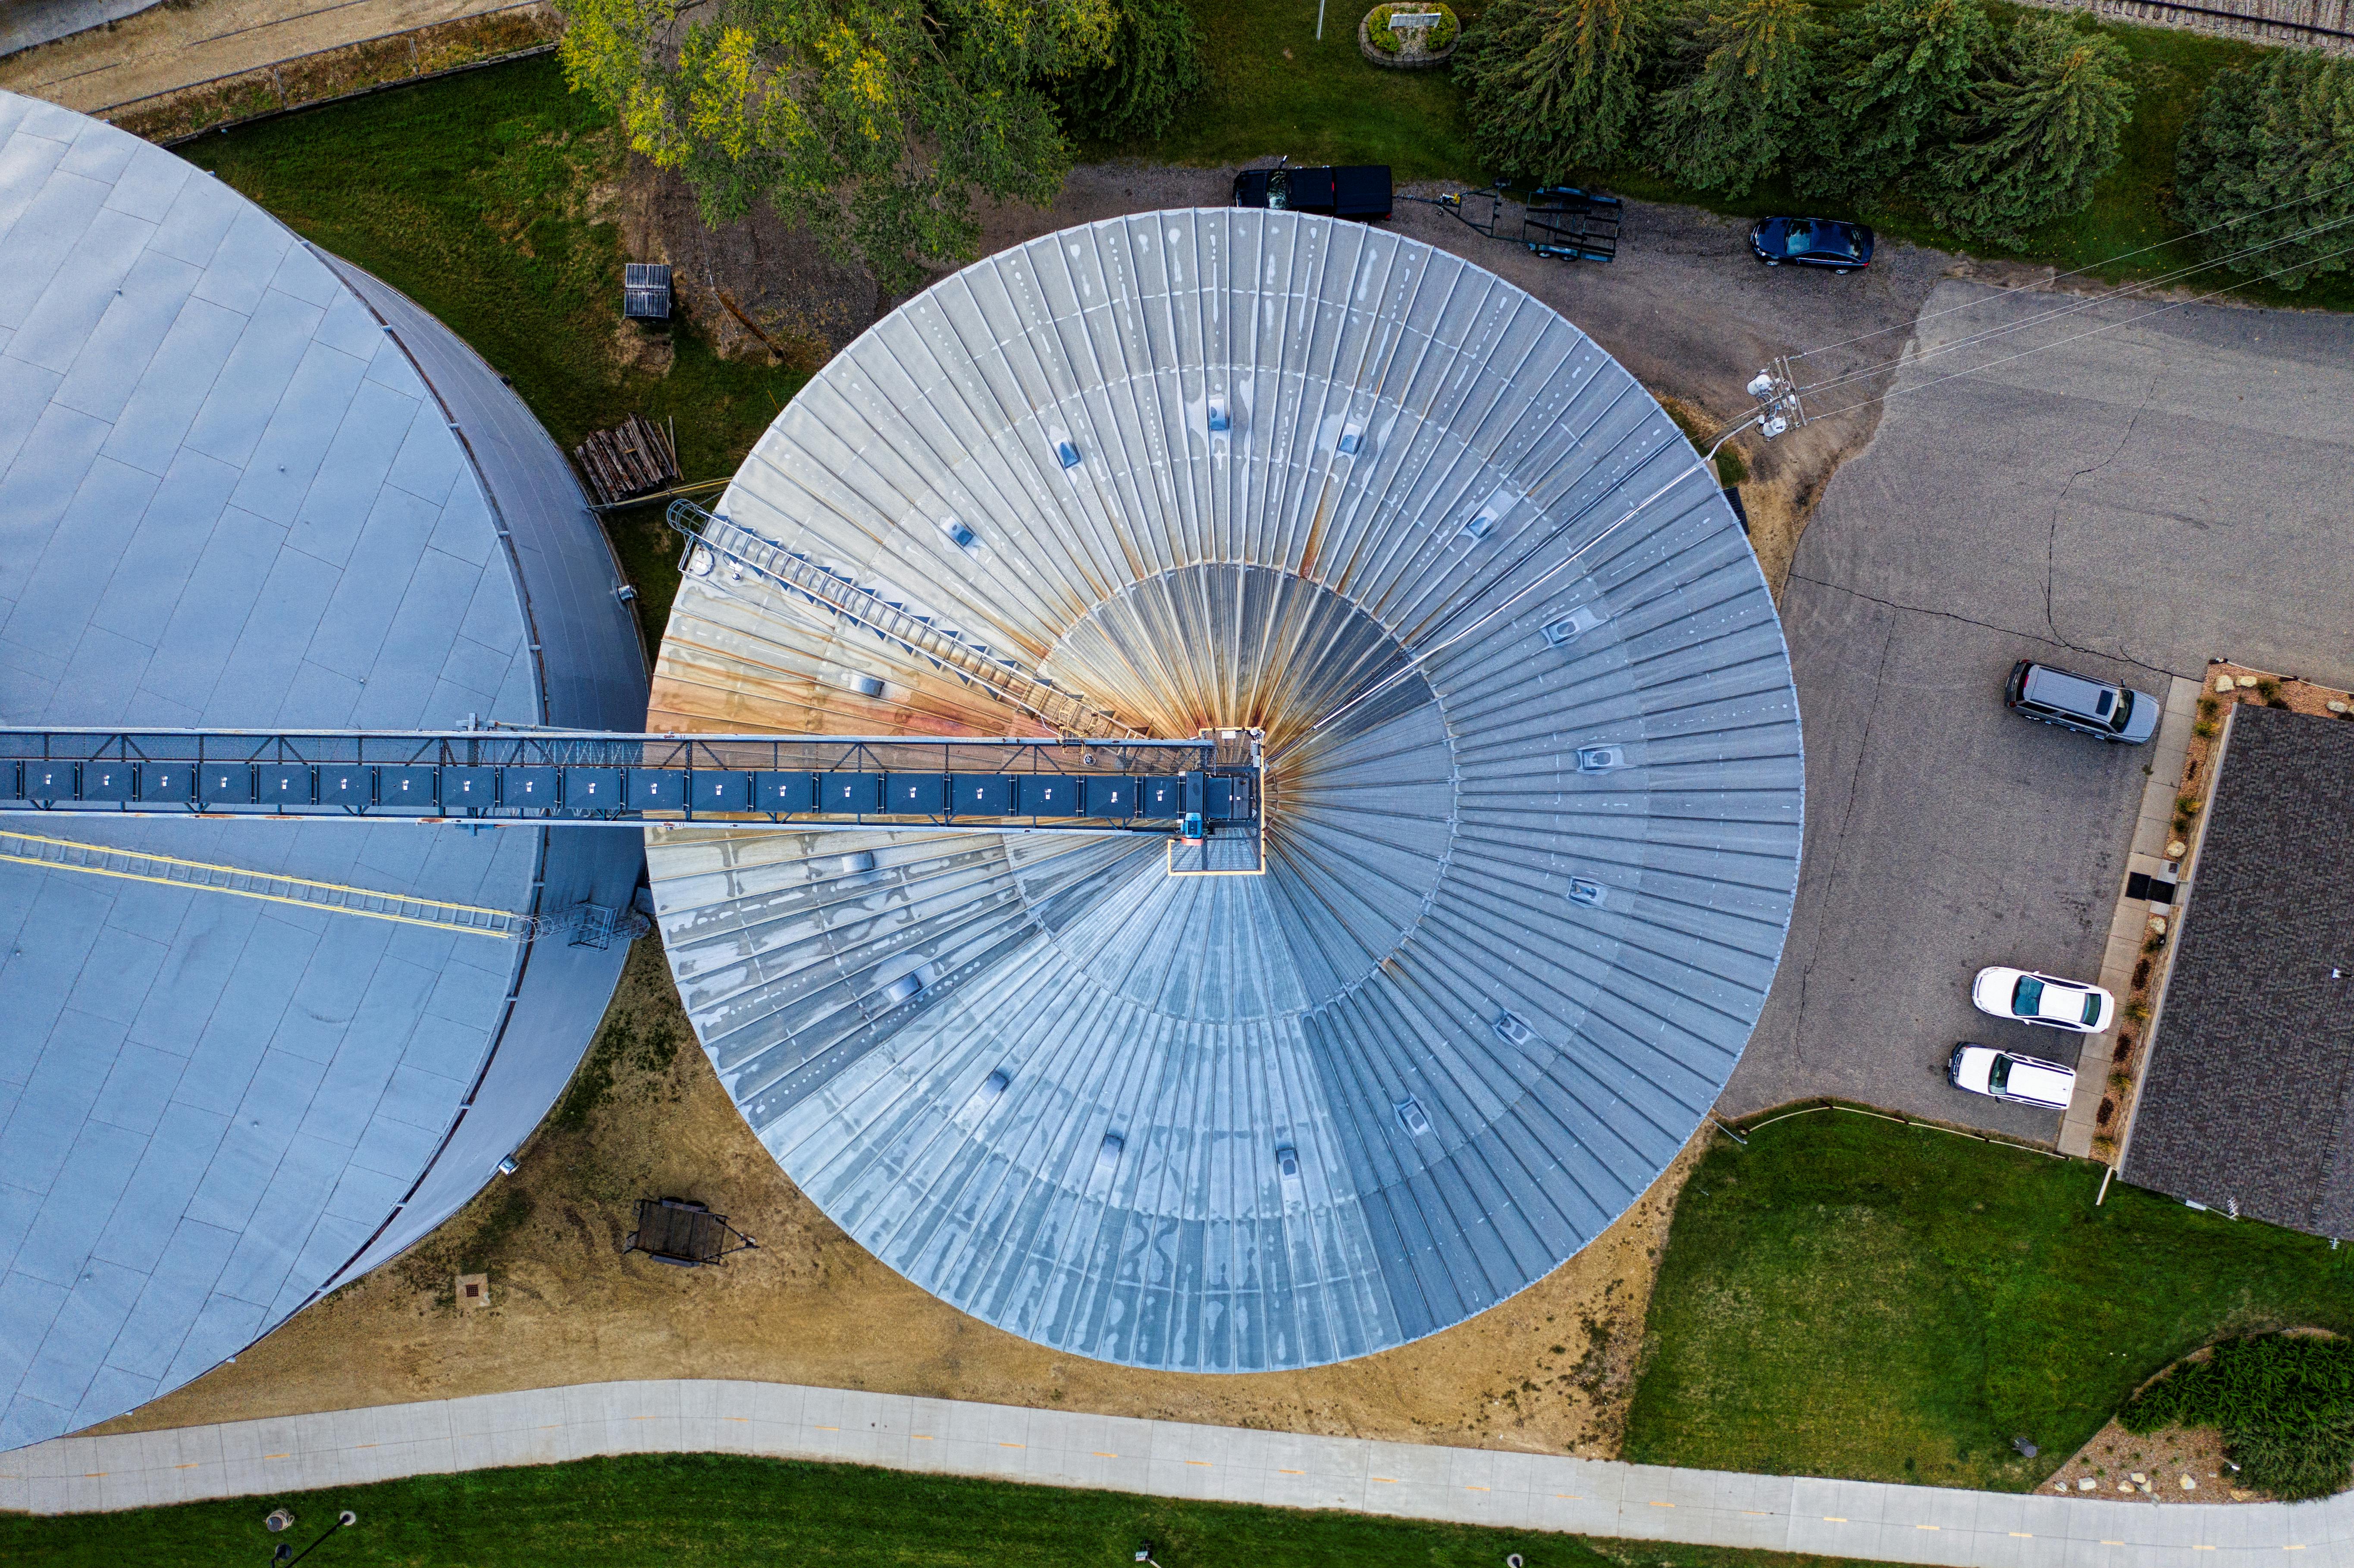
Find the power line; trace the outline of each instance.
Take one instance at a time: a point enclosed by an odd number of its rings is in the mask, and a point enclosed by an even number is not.
[[[2151,250],[2192,239],[2262,217],[2285,207],[2304,205],[2354,186],[2354,177],[2332,186],[2281,202],[2263,209],[2119,254],[2055,276],[2042,287],[2047,288],[2062,281],[2102,269]],[[1979,299],[1919,316],[1908,323],[1900,323],[1815,347],[1789,356],[1792,362],[1903,329],[1916,329],[1921,323],[1989,302],[1988,299]],[[2041,291],[2005,288],[1991,298],[2020,292]]]
[[[1911,363],[1917,364],[2053,320],[2078,313],[2115,300],[2131,297],[2285,245],[2292,244],[2354,223],[2354,215],[2309,228],[2284,237],[2128,285],[2125,285],[2054,307],[2019,321],[1980,330],[1915,355]],[[1798,389],[1803,395],[1816,395],[1869,378],[1907,362],[1901,357],[1840,374]],[[2326,257],[2297,263],[2265,276],[2272,277],[2329,259]],[[1994,296],[1971,302],[1976,305],[1989,302]]]
[[[2118,322],[2108,323],[1923,382],[1868,397],[1828,411],[1822,418],[1900,396],[1919,392],[1950,380],[1979,373],[2035,354],[2146,320],[2190,305],[2200,304],[2232,291],[2342,256],[2354,254],[2354,244],[2315,259],[2300,262],[2189,299],[2171,302]]]

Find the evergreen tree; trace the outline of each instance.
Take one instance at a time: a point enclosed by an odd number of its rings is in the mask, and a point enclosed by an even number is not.
[[[1971,82],[1994,50],[1995,36],[1980,0],[1873,0],[1844,23],[1828,55],[1823,143],[1819,161],[1799,173],[1801,190],[1849,195],[1897,185],[1953,137]]]
[[[1503,176],[1543,183],[1558,181],[1573,171],[1617,164],[1631,151],[1646,95],[1640,76],[1657,53],[1664,29],[1660,0],[1498,0],[1466,34],[1452,68],[1466,86],[1476,146],[1484,164]]]
[[[1935,205],[1942,220],[1960,233],[2019,245],[2028,228],[2082,210],[2090,201],[2095,181],[2116,163],[2134,94],[2120,76],[2128,58],[2121,46],[2105,36],[2079,29],[2056,15],[2026,16],[2014,26],[1992,74],[1970,90],[1966,138],[1935,161]]]
[[[1655,97],[1649,150],[1666,175],[1700,189],[1742,195],[1790,151],[1804,146],[1809,138],[1809,116],[1817,112],[1815,46],[1820,30],[1806,0],[1702,0],[1681,51],[1686,74]]]
[[[1066,128],[1098,142],[1156,137],[1163,132],[1179,104],[1202,88],[1205,80],[1200,34],[1185,0],[1113,0],[1116,16],[1108,63],[1060,80],[1055,92]]]
[[[2320,273],[2348,270],[2347,249],[2354,246],[2354,61],[2306,50],[2283,50],[2253,68],[2222,71],[2214,79],[2185,128],[2177,153],[2178,190],[2186,215],[2195,228],[2218,228],[2204,240],[2211,253],[2219,256],[2264,247],[2227,263],[2232,271],[2258,276],[2293,268],[2274,281],[2293,291]]]
[[[928,268],[969,259],[980,233],[970,207],[975,194],[1042,205],[1053,198],[1071,160],[1044,84],[1106,62],[1114,23],[1111,0],[726,0],[690,7],[676,0],[555,0],[567,25],[560,49],[568,81],[617,111],[633,149],[688,177],[709,224],[730,221],[764,198],[846,260],[861,261],[893,293],[919,285]]]

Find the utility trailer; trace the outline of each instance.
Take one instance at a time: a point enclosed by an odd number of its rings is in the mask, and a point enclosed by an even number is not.
[[[1567,260],[1610,261],[1616,258],[1624,204],[1620,198],[1567,186],[1545,186],[1532,193],[1525,202],[1512,202],[1522,208],[1517,242],[1534,254]],[[1507,198],[1499,185],[1476,190],[1448,193],[1435,198],[1405,197],[1410,200],[1427,200],[1486,237],[1510,239],[1511,236],[1499,233]]]

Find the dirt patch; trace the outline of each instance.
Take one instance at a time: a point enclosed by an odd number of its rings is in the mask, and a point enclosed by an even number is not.
[[[2041,1486],[2043,1490],[2094,1500],[2169,1503],[2196,1502],[2211,1503],[2265,1500],[2259,1493],[2234,1486],[2221,1434],[2212,1428],[2169,1428],[2146,1435],[2132,1434],[2112,1420]],[[2197,1484],[2186,1489],[2181,1483],[2186,1475]]]
[[[716,229],[706,227],[695,194],[678,172],[659,169],[642,155],[631,154],[617,201],[624,254],[629,260],[670,263],[675,307],[728,358],[758,357],[811,373],[882,315],[889,302],[865,270],[836,261],[807,230],[788,222],[766,203],[758,203],[748,216]]]
[[[1479,1318],[1406,1348],[1316,1371],[1234,1376],[1140,1372],[1060,1354],[963,1316],[879,1264],[818,1212],[785,1177],[729,1103],[681,1012],[657,939],[638,942],[598,1040],[518,1167],[407,1255],[319,1303],[224,1367],[98,1431],[139,1430],[610,1379],[684,1377],[760,1379],[1256,1427],[1603,1457],[1615,1456],[1659,1249],[1697,1141],[1616,1225],[1548,1278]],[[619,1253],[636,1197],[666,1195],[704,1201],[760,1244],[719,1267],[684,1271]],[[481,1305],[461,1308],[458,1280],[481,1276]]]

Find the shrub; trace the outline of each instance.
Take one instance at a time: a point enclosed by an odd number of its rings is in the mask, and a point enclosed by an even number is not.
[[[1506,178],[1551,184],[1575,170],[1619,164],[1632,150],[1635,124],[1647,98],[1641,77],[1658,55],[1665,30],[1662,0],[1497,0],[1467,32],[1451,67],[1467,90],[1467,112],[1481,160]]]
[[[2056,15],[2033,15],[2015,23],[1992,75],[1974,85],[1969,95],[1965,140],[1935,161],[1934,205],[1948,226],[1965,234],[2023,245],[2025,229],[2080,211],[2089,204],[2095,181],[2118,161],[2124,130],[2132,116],[2133,91],[2120,78],[2127,58],[2123,47],[2106,37],[2081,30]]]
[[[2254,689],[2260,699],[2268,703],[2281,696],[2282,690],[2278,683],[2269,678],[2259,679]]]
[[[1376,48],[1392,55],[1400,51],[1400,36],[1390,28],[1389,20],[1394,13],[1437,13],[1441,20],[1426,31],[1425,49],[1433,55],[1443,51],[1455,41],[1459,31],[1459,24],[1451,7],[1442,4],[1417,5],[1403,0],[1399,3],[1377,5],[1367,16],[1367,36]]]
[[[1845,21],[1830,49],[1824,142],[1818,161],[1797,174],[1801,190],[1848,194],[1900,183],[1952,139],[1970,86],[1994,48],[1994,33],[1979,0],[1872,0]]]
[[[2218,1343],[2207,1361],[2179,1364],[2132,1399],[2118,1414],[2128,1432],[2146,1434],[2171,1425],[2219,1428],[2246,1485],[2283,1499],[2320,1498],[2346,1489],[2354,1467],[2354,1341],[2271,1334]]]
[[[1816,46],[1821,32],[1806,0],[1708,0],[1681,48],[1681,78],[1656,96],[1649,149],[1665,174],[1688,185],[1740,196],[1808,137],[1816,105]]]
[[[1184,0],[1118,0],[1108,59],[1102,66],[1065,78],[1055,85],[1055,98],[1066,127],[1099,142],[1154,137],[1163,132],[1178,106],[1205,84],[1200,32]]]
[[[2183,130],[2177,154],[2178,193],[2187,219],[2194,228],[2217,229],[2205,241],[2211,255],[2222,256],[2262,247],[2227,264],[2242,274],[2267,274],[2290,269],[2275,280],[2282,288],[2295,291],[2318,273],[2346,270],[2349,232],[2343,226],[2307,235],[2314,228],[2354,220],[2354,61],[2301,49],[2280,49],[2254,67],[2222,71],[2214,78]]]

